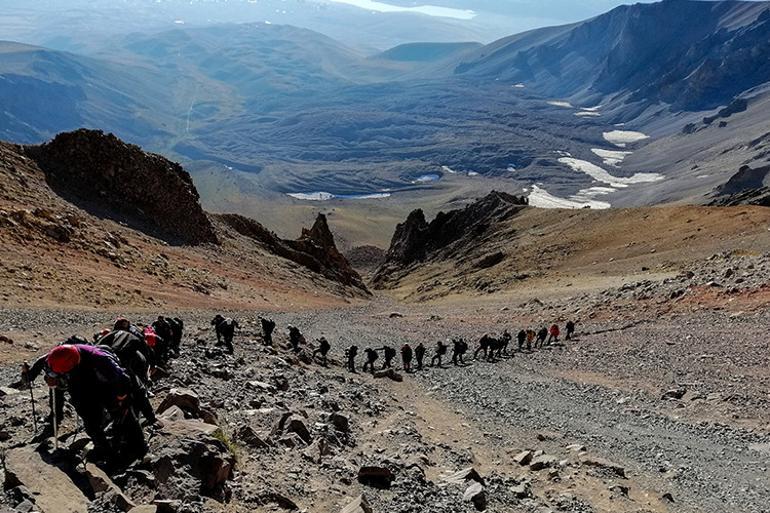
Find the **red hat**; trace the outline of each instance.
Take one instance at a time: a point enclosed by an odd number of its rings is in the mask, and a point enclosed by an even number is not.
[[[54,348],[48,353],[47,360],[48,367],[55,373],[60,374],[64,374],[70,371],[80,363],[80,353],[76,346],[65,344]]]

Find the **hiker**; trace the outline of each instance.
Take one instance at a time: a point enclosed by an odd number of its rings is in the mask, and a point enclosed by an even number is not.
[[[423,370],[423,361],[425,354],[426,350],[423,344],[420,342],[414,350],[414,353],[417,365],[417,370]]]
[[[148,361],[152,367],[164,367],[167,365],[169,358],[169,347],[166,340],[165,340],[157,334],[152,326],[145,326],[141,328],[141,338],[150,350]]]
[[[523,351],[523,347],[525,342],[527,338],[527,332],[523,329],[519,331],[517,335],[517,339],[518,351],[521,352]]]
[[[113,331],[126,331],[130,332],[139,337],[143,339],[142,330],[138,327],[132,323],[125,317],[118,317],[114,322],[113,327]]]
[[[383,370],[387,368],[392,368],[392,363],[393,359],[398,355],[396,349],[390,346],[383,346],[384,360],[382,368]]]
[[[165,317],[161,315],[150,325],[161,339],[163,344],[163,354],[159,355],[162,360],[166,361],[171,357],[175,358],[179,356],[183,327],[183,322],[178,318]]]
[[[402,363],[404,371],[408,373],[412,371],[411,363],[413,356],[413,351],[411,347],[407,342],[402,346],[401,351]]]
[[[460,365],[465,365],[465,362],[463,360],[463,355],[467,346],[462,338],[458,339],[452,339],[453,344],[452,355],[452,362],[455,366]]]
[[[157,347],[158,359],[163,362],[167,362],[173,352],[172,347],[173,332],[171,326],[164,316],[158,316],[156,320],[152,322],[149,327],[156,336],[159,337],[160,341],[155,341]],[[145,333],[148,331],[146,327],[144,331]]]
[[[366,358],[362,371],[366,373],[367,367],[368,367],[373,375],[375,371],[374,364],[379,356],[377,350],[370,348],[366,348],[364,352],[365,352]]]
[[[474,360],[478,360],[479,353],[483,351],[484,357],[487,361],[491,361],[494,356],[494,352],[496,345],[497,339],[487,334],[485,334],[479,341],[478,346],[474,353]]]
[[[183,334],[184,328],[184,324],[183,320],[177,317],[172,318],[166,317],[166,321],[168,322],[171,327],[172,331],[171,347],[174,353],[174,357],[178,357],[180,353]]]
[[[542,348],[548,336],[548,330],[546,327],[542,327],[538,332],[537,334],[537,338],[535,342],[535,347],[538,348]]]
[[[147,424],[154,425],[157,421],[153,408],[149,400],[151,394],[149,390],[152,384],[149,375],[149,349],[147,344],[132,333],[125,331],[113,331],[98,340],[98,345],[111,351],[117,357],[119,362],[131,379],[133,388],[132,392],[135,405],[144,418]]]
[[[550,327],[549,332],[549,337],[547,343],[550,346],[553,342],[557,343],[559,342],[560,330],[559,326],[556,324],[554,324]]]
[[[355,359],[357,355],[358,351],[358,347],[356,345],[352,345],[345,351],[345,355],[347,360],[347,367],[348,371],[352,373],[356,373],[355,363]]]
[[[534,330],[530,329],[528,329],[526,333],[527,351],[531,352],[532,350],[533,342],[534,342],[536,338],[536,334]]]
[[[262,333],[263,343],[268,346],[272,346],[272,335],[275,328],[276,324],[273,320],[266,318],[260,317],[260,321]]]
[[[501,358],[503,355],[508,356],[508,347],[512,337],[508,330],[506,329],[503,334],[501,338],[499,339],[498,358]]]
[[[566,341],[572,340],[572,338],[575,332],[576,327],[574,322],[570,320],[566,324],[565,328],[566,332],[565,339]]]
[[[305,343],[305,339],[300,330],[296,326],[290,325],[288,327],[289,335],[289,339],[292,349],[296,353],[300,353],[300,345]]]
[[[434,362],[438,361],[438,367],[442,367],[442,357],[446,354],[448,349],[448,345],[443,343],[442,341],[438,341],[436,346],[434,355],[431,361],[431,365],[432,367],[436,366]]]
[[[240,327],[236,321],[230,318],[226,318],[219,314],[218,314],[211,320],[211,325],[215,327],[215,331],[217,338],[217,346],[223,345],[222,339],[224,339],[224,344],[227,350],[230,354],[234,354],[233,339],[235,330]]]
[[[80,344],[73,345],[65,344],[53,348],[48,354],[46,360],[48,370],[46,381],[50,387],[56,387],[66,381],[71,401],[77,413],[81,417],[86,432],[93,442],[94,448],[89,455],[95,461],[105,460],[116,452],[128,462],[144,455],[147,449],[142,430],[131,408],[132,396],[132,386],[131,379],[118,363],[117,358],[103,348]],[[115,443],[111,446],[105,433],[104,418],[106,412],[111,420]]]
[[[321,354],[322,364],[325,368],[327,365],[327,355],[331,347],[330,344],[325,337],[321,337],[318,341],[319,345],[317,349],[314,350],[313,355],[313,359],[317,354]]]

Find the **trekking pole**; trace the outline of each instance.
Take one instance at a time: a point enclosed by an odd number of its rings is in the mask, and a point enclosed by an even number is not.
[[[55,450],[59,450],[58,429],[58,420],[56,410],[57,406],[55,388],[51,388],[52,398],[52,413],[54,432],[54,446]]]
[[[28,387],[30,392],[32,411],[32,416],[34,432],[35,436],[37,436],[37,424],[36,407],[33,389],[32,383],[28,378],[27,381]],[[23,367],[26,375],[30,369],[28,362],[24,362]]]

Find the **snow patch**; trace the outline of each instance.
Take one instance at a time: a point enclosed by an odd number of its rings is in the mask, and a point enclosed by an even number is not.
[[[610,166],[617,166],[621,164],[626,157],[633,153],[629,151],[609,150],[596,148],[590,149],[594,154],[603,159],[603,164]]]
[[[335,196],[331,193],[320,191],[322,192],[300,193],[288,193],[287,195],[291,197],[299,200],[312,201],[325,201],[333,199]]]
[[[554,208],[577,209],[585,208],[600,209],[606,209],[611,207],[611,203],[587,199],[583,200],[568,199],[555,196],[549,193],[544,189],[534,184],[531,191],[528,196],[529,205],[540,208]]]
[[[521,83],[519,83],[512,86],[515,88],[522,89],[526,87],[525,84]]]
[[[574,113],[575,116],[580,117],[599,117],[602,115],[598,112],[590,111],[586,111],[585,110]]]
[[[477,172],[472,171],[467,173],[467,176],[472,177],[479,176],[479,173]]]
[[[454,170],[448,166],[444,166],[446,165],[440,167],[445,172],[452,174],[457,174],[457,171]]]
[[[548,104],[553,106],[571,109],[575,107],[569,102],[565,101],[553,100],[554,101],[549,101],[547,102]]]
[[[604,139],[615,146],[623,148],[630,144],[644,140],[649,139],[649,136],[641,132],[636,131],[616,130],[603,133]]]
[[[354,195],[336,195],[328,192],[320,191],[319,192],[301,193],[287,193],[287,195],[295,199],[306,201],[328,201],[334,199],[351,199],[355,200],[378,199],[382,199],[390,197],[391,193],[352,194]]]
[[[424,174],[415,179],[412,183],[426,183],[430,182],[437,181],[440,179],[440,175],[436,174]]]
[[[632,184],[656,182],[664,179],[664,176],[656,173],[637,173],[630,177],[615,177],[602,168],[592,163],[585,161],[569,157],[564,157],[557,160],[561,163],[566,165],[576,171],[585,173],[590,176],[595,180],[612,186],[616,188],[625,188]]]

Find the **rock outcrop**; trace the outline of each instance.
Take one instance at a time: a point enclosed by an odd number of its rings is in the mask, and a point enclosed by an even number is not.
[[[117,213],[124,217],[127,222],[155,232],[171,241],[191,244],[216,243],[217,237],[211,222],[199,203],[199,196],[190,176],[180,165],[158,155],[145,152],[137,146],[125,143],[112,134],[91,130],[82,129],[72,132],[59,134],[51,141],[42,145],[26,147],[26,152],[44,172],[51,188],[99,216],[110,217]]]
[[[319,214],[312,228],[303,230],[299,240],[284,240],[254,220],[237,214],[223,214],[218,216],[225,224],[240,234],[261,243],[267,250],[277,255],[297,263],[331,280],[368,292],[366,286],[361,277],[337,248],[325,215]]]
[[[770,170],[770,166],[756,167],[743,166],[725,183],[715,189],[710,204],[714,206],[724,206],[747,205],[770,206],[770,187],[766,183]]]
[[[493,191],[483,198],[462,209],[439,213],[434,220],[428,223],[422,210],[414,210],[405,221],[397,226],[383,265],[376,271],[373,281],[377,288],[385,288],[391,277],[398,275],[414,263],[429,260],[440,260],[459,255],[468,255],[496,224],[503,222],[527,206],[527,198],[514,196],[506,193]],[[505,256],[495,255],[491,262],[486,254],[479,263],[480,267],[490,266],[500,262]]]

